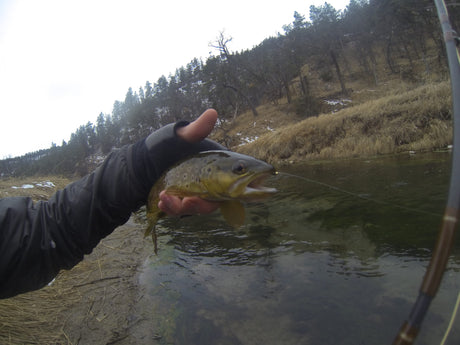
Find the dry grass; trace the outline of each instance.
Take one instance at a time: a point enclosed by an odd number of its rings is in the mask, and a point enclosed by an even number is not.
[[[244,143],[248,140],[252,140],[259,137],[263,133],[269,132],[280,127],[300,121],[301,119],[295,112],[292,105],[287,104],[286,99],[281,99],[276,106],[269,103],[262,105],[257,108],[259,116],[255,118],[251,110],[239,115],[234,119],[218,125],[214,132],[212,133],[211,138],[221,143],[230,148],[234,148]]]
[[[46,200],[59,189],[61,189],[72,181],[68,178],[56,176],[35,176],[37,177],[17,178],[8,178],[0,179],[0,198],[20,196],[29,196],[35,201],[42,200]],[[33,188],[21,188],[25,185],[33,186]],[[47,184],[51,181],[53,185]]]
[[[238,147],[238,151],[270,161],[341,158],[387,154],[410,150],[419,151],[443,147],[452,143],[451,102],[450,84],[446,82],[439,82],[421,86],[408,91],[405,84],[402,89],[395,89],[386,96],[344,109],[336,113],[330,114],[324,114],[279,128],[274,132],[268,133],[260,137],[257,141]]]
[[[47,344],[70,343],[70,341],[66,341],[66,335],[64,329],[67,320],[63,320],[59,318],[65,310],[69,308],[81,299],[81,295],[70,287],[66,287],[65,275],[57,278],[55,286],[46,288],[41,290],[21,295],[8,299],[0,300],[0,342],[3,344]]]
[[[19,295],[12,298],[0,300],[0,344],[98,344],[116,342],[127,337],[132,323],[128,317],[133,313],[134,302],[138,297],[137,276],[138,268],[148,253],[144,253],[144,244],[141,227],[130,223],[120,227],[105,239],[80,263],[69,271],[61,271],[52,284],[40,290]],[[36,201],[40,199],[47,199],[57,190],[72,182],[66,178],[45,176],[20,179],[0,179],[0,196],[29,196]],[[53,182],[54,187],[41,187],[36,185],[48,181]],[[19,187],[30,184],[35,188],[12,188],[13,185]]]
[[[0,344],[102,344],[115,343],[128,337],[131,328],[136,320],[131,320],[129,315],[138,315],[134,310],[139,294],[137,272],[146,255],[141,231],[133,224],[122,226],[102,241],[91,254],[71,270],[61,272],[51,285],[39,290],[16,296],[12,298],[0,300]]]

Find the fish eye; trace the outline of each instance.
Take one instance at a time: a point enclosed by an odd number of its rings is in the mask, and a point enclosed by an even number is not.
[[[237,174],[244,174],[247,170],[245,163],[246,162],[240,161],[239,161],[235,163],[232,168],[232,171]]]

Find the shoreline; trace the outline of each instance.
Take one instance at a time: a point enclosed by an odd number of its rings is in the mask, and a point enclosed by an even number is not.
[[[217,130],[212,138],[222,143],[227,142],[230,149],[270,162],[341,159],[397,154],[404,152],[427,152],[446,148],[453,143],[452,100],[449,81],[444,81],[416,86],[408,90],[395,90],[390,94],[349,106],[338,111],[305,118],[301,118],[290,112],[287,104],[276,106],[262,106],[258,107],[259,117],[255,117],[248,113],[242,114],[232,122],[225,125],[226,129]]]
[[[149,322],[148,316],[152,311],[148,293],[139,279],[148,256],[153,255],[153,246],[150,240],[143,237],[144,225],[135,221],[137,215],[133,215],[127,223],[119,227],[115,231],[100,242],[90,255],[85,256],[84,260],[69,271],[61,271],[51,286],[12,298],[0,301],[0,322],[2,329],[0,336],[0,343],[11,344],[130,344],[159,344],[160,340]],[[423,158],[424,154],[398,153],[402,159]],[[294,165],[309,164],[325,164],[327,161],[314,161],[304,160],[293,163]],[[359,157],[351,159],[380,159],[386,156],[379,155],[372,157]],[[336,158],[327,162],[337,162]],[[452,152],[436,152],[439,154]]]
[[[88,255],[77,265],[69,271],[61,271],[51,285],[39,290],[20,295],[0,301],[0,322],[2,326],[0,342],[8,344],[136,344],[135,333],[130,330],[142,321],[142,304],[143,290],[139,283],[139,275],[146,258],[153,252],[152,245],[144,239],[142,225],[133,223],[132,217],[126,224],[119,227],[96,246],[92,253]]]

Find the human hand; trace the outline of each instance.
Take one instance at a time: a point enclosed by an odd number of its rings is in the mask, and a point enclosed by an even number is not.
[[[219,203],[207,201],[197,197],[190,197],[180,198],[176,196],[168,195],[164,190],[160,194],[160,200],[158,204],[159,209],[167,214],[176,216],[180,215],[201,214],[211,213],[212,212],[219,208]],[[208,136],[214,127],[218,116],[217,112],[213,109],[208,109],[198,118],[186,126],[177,129],[176,134],[186,141],[192,143],[199,142]]]

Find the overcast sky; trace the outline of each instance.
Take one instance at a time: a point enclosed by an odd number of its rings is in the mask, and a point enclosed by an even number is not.
[[[283,31],[282,26],[293,22],[293,14],[296,10],[308,19],[309,5],[322,5],[325,1],[307,0],[234,0],[230,1],[178,0],[158,1],[150,0],[0,0],[0,159],[50,147],[52,142],[60,146],[63,140],[68,141],[72,132],[90,120],[93,124],[100,112],[111,114],[114,100],[123,100],[129,87],[136,91],[148,81],[155,83],[161,75],[167,76],[196,57],[206,59],[211,51],[216,54],[209,46],[222,30],[234,39],[229,45],[230,51],[238,51],[258,45],[263,39]],[[342,9],[350,2],[345,0],[329,0],[336,9]]]

